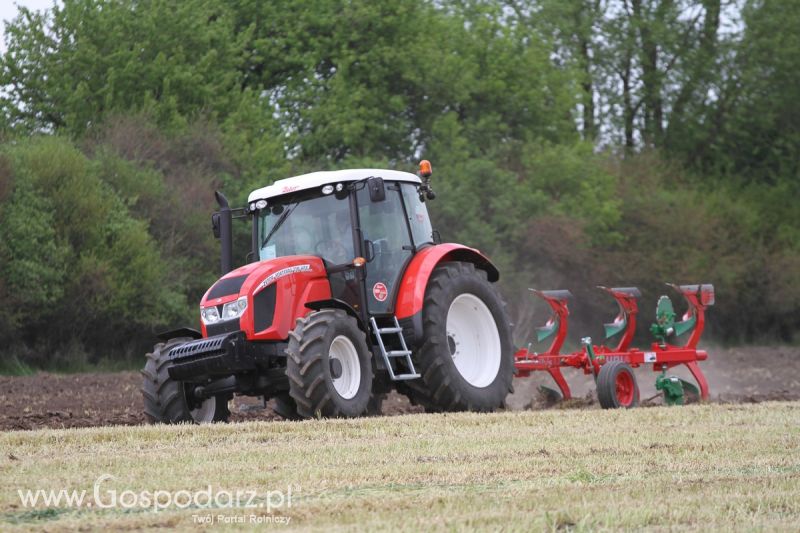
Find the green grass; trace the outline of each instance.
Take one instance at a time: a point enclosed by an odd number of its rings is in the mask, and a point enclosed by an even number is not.
[[[255,490],[263,504],[265,492],[293,487],[292,508],[274,509],[273,514],[291,517],[289,528],[308,530],[444,530],[474,528],[528,531],[549,530],[780,530],[800,530],[800,404],[766,403],[754,405],[706,405],[621,411],[582,410],[443,415],[416,415],[371,419],[168,427],[158,426],[0,433],[0,530],[33,529],[198,529],[191,516],[206,514],[202,509],[166,510],[22,507],[17,489],[85,489],[91,493],[95,480],[104,473],[115,476],[102,484],[102,495],[108,491],[201,490],[210,485],[216,490]],[[214,509],[213,515],[250,517],[266,514],[260,509]],[[246,530],[265,527],[245,524]]]
[[[10,354],[0,360],[0,376],[26,376],[35,374],[37,370],[18,358],[16,355]]]

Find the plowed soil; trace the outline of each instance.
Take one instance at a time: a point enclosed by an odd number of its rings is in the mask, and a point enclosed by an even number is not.
[[[137,425],[146,423],[142,410],[142,399],[139,390],[142,378],[137,372],[62,374],[44,373],[20,377],[0,376],[0,430],[84,427],[114,425]],[[800,400],[800,347],[755,347],[720,349],[706,347],[710,358],[701,364],[710,384],[712,402],[758,402],[770,400]],[[597,408],[594,396],[592,379],[578,371],[566,370],[565,374],[573,390],[574,399],[566,402],[551,402],[538,389],[540,385],[555,387],[549,377],[542,373],[523,379],[515,379],[515,393],[508,398],[509,408],[516,409],[553,407],[560,408]],[[232,421],[281,419],[268,405],[265,409],[256,398],[236,397],[231,405]],[[661,401],[654,388],[655,374],[650,370],[638,369],[637,376],[644,405],[658,405]],[[421,411],[420,407],[412,406],[404,396],[393,393],[383,402],[384,415],[396,415]],[[678,372],[681,377],[688,377],[688,373]]]

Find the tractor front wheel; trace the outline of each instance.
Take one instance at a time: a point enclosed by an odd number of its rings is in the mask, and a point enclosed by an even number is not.
[[[433,271],[426,290],[423,310],[424,342],[414,361],[423,379],[406,381],[402,386],[414,403],[420,404],[428,411],[490,411],[504,406],[507,394],[512,391],[513,365],[513,351],[510,327],[504,304],[495,288],[487,279],[485,271],[477,270],[472,263],[448,262],[440,265]]]
[[[168,372],[170,362],[167,356],[171,349],[192,340],[188,338],[175,338],[155,346],[153,352],[146,354],[147,360],[144,368],[141,372],[143,379],[141,391],[143,395],[145,416],[150,423],[163,423],[172,424],[184,422],[206,423],[227,421],[230,414],[226,398],[222,396],[214,396],[201,401],[193,400],[188,393],[188,387],[183,383],[172,379]]]
[[[597,379],[597,392],[599,403],[603,409],[636,407],[639,403],[639,390],[633,370],[628,364],[621,361],[610,361],[600,367]]]
[[[293,421],[302,420],[302,417],[299,416],[297,412],[297,407],[295,402],[287,392],[284,392],[273,398],[273,411],[284,419],[286,420]]]
[[[287,353],[287,373],[290,388],[289,393],[296,405],[298,415],[305,418],[322,417],[357,417],[366,413],[370,403],[373,375],[371,356],[366,344],[366,335],[358,326],[357,320],[340,309],[325,309],[297,319],[296,328],[291,332]]]

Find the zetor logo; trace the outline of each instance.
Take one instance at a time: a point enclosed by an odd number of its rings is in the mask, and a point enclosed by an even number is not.
[[[278,279],[285,276],[299,272],[307,272],[311,270],[310,264],[304,264],[285,268],[278,271],[272,274],[262,281],[258,286],[258,290],[262,289],[269,285]]]
[[[373,287],[373,295],[377,301],[384,302],[388,296],[388,290],[385,284],[378,282]]]

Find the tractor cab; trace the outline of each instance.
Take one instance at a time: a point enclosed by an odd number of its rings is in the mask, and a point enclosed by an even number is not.
[[[253,223],[253,256],[258,261],[268,261],[283,257],[309,255],[322,259],[329,274],[332,298],[345,302],[365,318],[369,314],[391,312],[400,275],[417,250],[434,244],[434,234],[425,204],[419,190],[422,184],[420,178],[410,173],[372,169],[314,173],[279,181],[271,186],[256,190],[249,196],[248,207]]]
[[[500,277],[496,268],[480,251],[455,243],[441,244],[430,222],[426,201],[435,198],[430,186],[431,163],[421,162],[419,175],[394,170],[358,169],[311,173],[281,180],[252,192],[244,209],[231,209],[224,195],[217,193],[220,210],[212,216],[214,232],[221,242],[221,278],[210,287],[200,302],[201,329],[182,328],[162,334],[143,371],[145,412],[153,422],[210,422],[228,419],[227,403],[235,393],[273,399],[274,410],[286,418],[349,417],[380,413],[380,401],[392,387],[430,410],[491,410],[501,407],[511,387],[513,364],[510,325],[502,300],[493,284]],[[250,218],[252,223],[251,242],[247,265],[233,268],[232,218]]]

